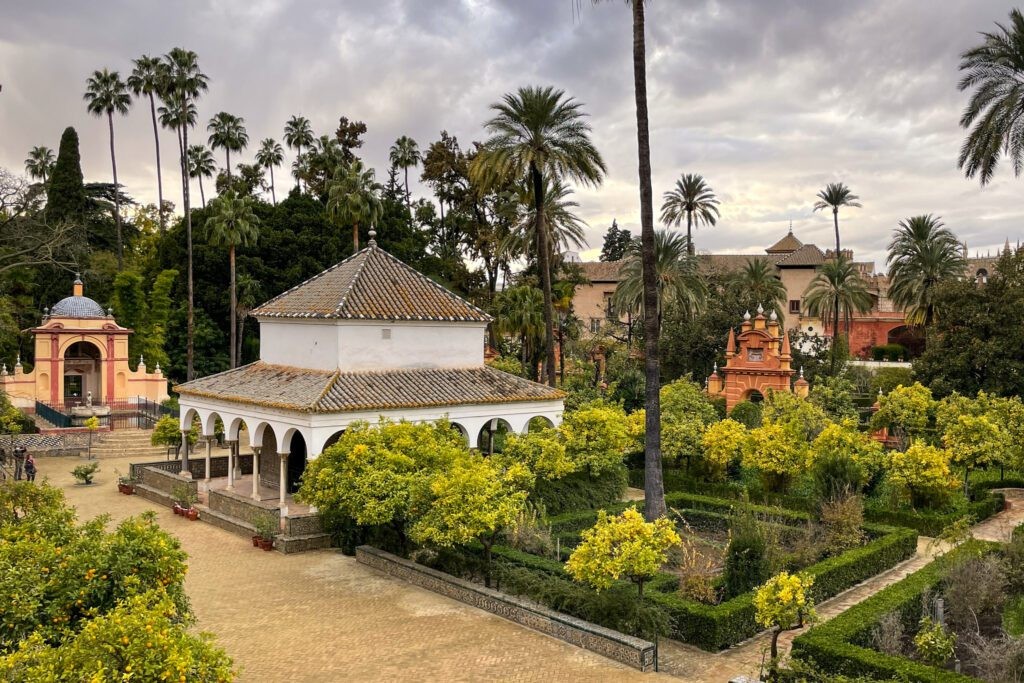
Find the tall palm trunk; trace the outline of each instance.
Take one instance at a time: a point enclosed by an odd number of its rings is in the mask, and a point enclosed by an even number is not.
[[[841,251],[840,242],[840,236],[838,222],[838,207],[833,207],[834,226],[836,243],[836,259],[840,256]]]
[[[353,233],[354,253],[359,251],[359,225],[356,221],[353,226]]]
[[[205,195],[201,173],[198,178],[200,188],[202,205],[204,210],[208,207],[205,199]]]
[[[155,146],[158,183],[158,206],[159,226],[160,234],[163,235],[166,228],[163,207],[162,182],[161,160],[157,120],[154,95],[151,91],[149,96],[151,107],[151,112]]]
[[[230,159],[230,149],[225,146],[226,162],[226,169],[229,179],[232,177]]]
[[[833,329],[831,363],[831,374],[835,374],[837,369],[838,355],[839,323],[840,314],[839,309],[839,297],[837,293],[834,300],[833,325]]]
[[[296,156],[299,163],[299,170],[301,170],[301,145],[296,145]],[[297,186],[301,193],[302,187],[301,180],[301,176],[298,172],[296,175],[296,180]]]
[[[631,3],[633,12],[633,58],[638,144],[638,166],[641,207],[641,242],[645,360],[645,519],[652,521],[666,514],[661,457],[659,334],[654,225],[646,80],[644,1],[635,0]]]
[[[692,210],[687,210],[687,252],[689,256],[694,256],[694,246],[692,240]]]
[[[117,178],[117,174],[114,139],[114,130],[112,116],[112,112],[108,112],[108,118],[110,149],[112,166],[114,189],[115,215],[117,250],[117,263],[118,271],[123,270],[123,250],[122,227],[120,213],[120,193]]]
[[[273,203],[276,207],[276,198],[275,185],[273,168],[272,164],[269,168],[271,180],[271,184],[272,200]]]
[[[230,366],[232,369],[237,367],[236,333],[236,312],[237,308],[236,285],[236,271],[235,246],[233,243],[229,248],[230,290]]]
[[[404,167],[405,186],[405,190],[407,209],[409,215],[410,227],[412,226],[411,197],[409,190],[408,170],[408,166]]]
[[[539,170],[531,164],[531,174],[535,203],[535,229],[538,255],[537,259],[541,277],[543,297],[543,307],[546,379],[549,386],[556,387],[556,374],[553,319],[553,307],[550,254],[543,211],[544,198],[543,189],[543,179]]]
[[[182,124],[182,149],[181,166],[183,182],[183,208],[185,220],[187,241],[187,330],[186,381],[190,381],[195,378],[194,365],[194,279],[192,225],[190,207],[189,177],[186,154],[188,147],[188,139],[187,135],[188,125],[186,120]],[[188,98],[186,94],[183,98],[183,111],[188,113]]]

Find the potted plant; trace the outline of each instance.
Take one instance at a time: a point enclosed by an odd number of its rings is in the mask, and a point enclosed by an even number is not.
[[[265,516],[257,519],[255,526],[256,530],[256,537],[254,537],[255,545],[266,551],[273,549],[274,540],[279,530],[279,525],[277,521],[269,517]]]
[[[74,477],[83,485],[92,485],[94,477],[99,468],[99,462],[90,462],[92,463],[78,465],[71,472]]]
[[[172,496],[175,501],[173,508],[175,513],[182,516],[186,516],[193,520],[198,518],[198,511],[193,507],[198,499],[196,492],[190,487],[184,484],[177,484],[172,491]]]
[[[124,476],[119,473],[121,472],[116,471],[118,476],[118,489],[120,493],[127,495],[133,495],[135,492],[135,479],[129,475],[130,476]]]

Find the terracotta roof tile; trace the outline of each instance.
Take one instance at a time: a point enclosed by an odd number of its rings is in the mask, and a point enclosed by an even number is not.
[[[581,268],[585,277],[592,282],[617,282],[621,280],[620,271],[623,261],[611,261],[609,262],[583,262],[575,264]]]
[[[489,315],[423,275],[375,245],[371,245],[338,264],[259,306],[250,313],[256,317],[293,318],[324,318],[347,319],[461,321],[487,322],[491,319]]]
[[[784,255],[775,262],[778,267],[786,267],[815,266],[822,265],[825,261],[825,254],[816,245],[810,244],[802,246],[794,252]]]
[[[766,250],[767,253],[772,254],[792,253],[804,246],[802,242],[793,235],[792,230],[788,234]]]
[[[241,368],[198,379],[175,388],[182,394],[306,412],[329,413],[480,404],[559,400],[565,396],[563,392],[486,366],[450,369],[442,368],[408,369],[344,373],[301,369],[256,362]]]

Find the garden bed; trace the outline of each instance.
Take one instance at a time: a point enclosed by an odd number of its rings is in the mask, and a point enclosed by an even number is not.
[[[705,604],[679,594],[680,576],[664,570],[645,586],[643,605],[635,608],[637,588],[624,582],[601,594],[572,581],[559,560],[499,546],[492,551],[499,567],[497,574],[503,590],[536,600],[556,610],[626,632],[641,633],[643,629],[656,629],[659,622],[668,637],[712,651],[728,648],[762,631],[754,619],[753,590],[717,604]],[[816,579],[812,593],[816,601],[827,599],[911,557],[917,549],[917,533],[909,529],[869,524],[864,527],[868,539],[865,544],[802,568]],[[776,528],[802,534],[810,516],[806,513],[690,494],[676,493],[666,496],[667,505],[681,514],[691,529],[717,535],[727,530],[734,511],[752,513]],[[563,558],[579,541],[580,532],[596,523],[596,511],[580,511],[548,519],[553,539],[559,539]],[[453,552],[431,563],[435,568],[465,577],[472,560]],[[643,502],[629,502],[610,507],[608,513],[616,513]]]
[[[976,679],[904,657],[888,655],[867,647],[871,633],[885,615],[895,611],[908,623],[916,623],[922,613],[922,596],[936,587],[941,582],[945,562],[935,561],[899,582],[888,587],[829,621],[797,637],[793,644],[792,653],[794,657],[804,661],[812,661],[819,667],[832,673],[854,676],[868,676],[883,679],[911,680],[923,683],[965,683]],[[951,560],[981,551],[993,551],[998,548],[998,544],[971,541],[948,553],[945,560]]]

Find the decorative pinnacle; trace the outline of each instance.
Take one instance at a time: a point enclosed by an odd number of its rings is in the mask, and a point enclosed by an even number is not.
[[[750,310],[746,311],[743,317],[743,318],[745,321],[749,321],[751,319],[751,315],[749,311]]]
[[[803,379],[804,375],[804,371],[802,365],[799,369],[799,378],[802,379]]]
[[[108,307],[107,310],[107,316],[109,317],[113,317],[113,311],[112,307]]]
[[[82,284],[81,276],[80,273],[76,272],[75,275],[75,279],[74,284]]]
[[[369,233],[369,246],[376,246],[376,237],[377,233],[374,226],[371,226]]]
[[[0,369],[0,375],[7,375],[7,368],[6,363],[2,363],[2,369]]]
[[[764,313],[764,309],[761,303],[759,303],[757,307],[757,312],[759,315]]]
[[[19,367],[22,365],[20,357],[20,353],[17,355],[15,367]]]
[[[718,361],[715,361],[713,367],[713,375],[715,372],[716,374],[718,369],[717,362]]]
[[[773,322],[777,321],[778,317],[776,310],[772,310],[770,315],[769,317],[772,322]]]
[[[141,354],[140,352],[139,365],[143,365],[145,364],[144,359],[144,354]]]

